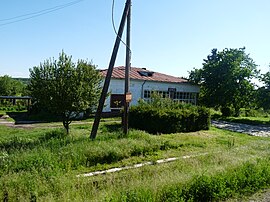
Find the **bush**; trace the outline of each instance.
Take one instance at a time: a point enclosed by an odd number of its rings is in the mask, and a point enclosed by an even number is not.
[[[130,127],[137,129],[144,130],[150,133],[154,134],[163,133],[167,133],[188,132],[202,130],[208,130],[210,125],[210,111],[208,108],[195,106],[186,104],[180,104],[172,103],[172,105],[168,105],[168,102],[166,107],[158,107],[154,105],[150,103],[142,103],[138,105],[140,106],[131,107],[129,113],[129,119]]]
[[[218,109],[210,108],[211,119],[217,119],[221,117],[222,115],[221,111]]]
[[[222,116],[227,117],[234,116],[235,115],[235,111],[233,107],[227,106],[223,107],[221,107],[221,110]]]
[[[269,117],[269,113],[262,108],[257,109],[253,109],[241,108],[240,111],[240,116],[243,117]]]

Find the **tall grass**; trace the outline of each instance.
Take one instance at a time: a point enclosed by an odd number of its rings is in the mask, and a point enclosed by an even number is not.
[[[96,141],[91,141],[88,136],[91,129],[87,123],[83,125],[71,125],[71,134],[67,136],[63,130],[55,129],[17,129],[0,126],[0,200],[19,201],[107,201],[160,201],[164,200],[173,201],[176,196],[179,200],[187,195],[180,196],[179,193],[189,193],[195,197],[193,187],[204,187],[210,185],[215,187],[216,177],[226,175],[241,167],[247,162],[255,166],[246,166],[244,170],[250,167],[255,170],[264,168],[265,175],[255,183],[258,188],[269,185],[269,181],[261,179],[269,179],[265,165],[269,164],[270,144],[269,139],[256,137],[252,137],[241,134],[216,129],[191,133],[153,136],[143,131],[131,130],[128,136],[123,136],[121,132],[121,125],[113,123],[105,123],[101,126]],[[105,169],[164,158],[196,154],[207,153],[209,155],[187,159],[183,159],[176,162],[164,165],[154,165],[135,170],[129,170],[118,173],[90,178],[77,178],[76,175],[81,173]],[[229,197],[229,195],[222,195],[217,193],[216,198]],[[245,190],[255,191],[254,184]],[[233,193],[247,193],[238,189]],[[255,180],[260,174],[253,171],[249,174],[256,173]],[[262,161],[253,161],[260,157]],[[205,183],[199,186],[199,181]],[[225,180],[225,177],[216,178]]]
[[[121,180],[122,185],[118,184],[118,177],[114,178],[109,184],[115,187],[110,189],[113,193],[107,194],[112,196],[103,197],[110,201],[218,201],[227,199],[231,197],[237,197],[242,194],[251,194],[262,188],[269,187],[270,183],[269,178],[270,174],[269,169],[269,159],[260,159],[247,162],[243,162],[236,165],[229,161],[223,163],[224,169],[218,169],[217,165],[210,166],[201,161],[203,159],[177,162],[168,165],[160,166],[153,168],[149,167],[131,174],[129,173],[122,174],[130,181],[128,182]],[[106,189],[107,185],[99,184],[100,189]],[[206,171],[199,166],[209,167],[209,171]],[[110,179],[108,176],[106,179]]]
[[[231,168],[221,173],[218,173],[214,175],[202,175],[193,177],[191,181],[184,185],[178,184],[171,185],[162,190],[160,196],[158,196],[158,201],[213,201],[224,200],[230,197],[239,195],[240,194],[250,194],[255,192],[262,188],[270,187],[270,158],[262,160],[258,159],[256,163],[247,162],[243,163],[243,164],[232,169]]]

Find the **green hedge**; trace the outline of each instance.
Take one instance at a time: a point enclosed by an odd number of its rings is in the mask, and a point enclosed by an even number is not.
[[[166,133],[189,132],[203,130],[208,130],[210,126],[210,111],[208,108],[189,105],[183,105],[169,109],[168,107],[162,108],[154,107],[149,104],[144,104],[146,105],[141,105],[130,108],[129,117],[129,124],[131,128],[143,130],[153,134],[163,133],[168,134]]]

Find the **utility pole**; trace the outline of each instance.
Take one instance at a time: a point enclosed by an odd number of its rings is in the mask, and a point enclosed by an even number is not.
[[[130,6],[131,4],[131,0],[127,0],[125,6],[121,20],[118,32],[116,38],[115,43],[112,54],[104,84],[100,98],[98,106],[96,113],[94,122],[90,136],[91,140],[95,139],[100,121],[103,108],[108,90],[113,69],[117,55],[123,32],[126,20],[129,13]]]
[[[126,45],[126,56],[125,75],[125,92],[124,90],[125,98],[124,107],[123,122],[123,126],[124,134],[128,134],[128,120],[129,106],[129,102],[131,102],[131,94],[129,91],[130,78],[129,75],[131,63],[131,52],[130,41],[131,17],[131,4],[130,6],[127,18],[127,26]]]

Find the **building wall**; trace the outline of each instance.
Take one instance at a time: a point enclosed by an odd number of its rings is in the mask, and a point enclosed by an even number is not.
[[[130,80],[130,91],[132,94],[132,102],[130,103],[131,107],[132,105],[136,105],[139,99],[143,99],[144,97],[144,91],[148,90],[149,91],[168,91],[168,88],[175,88],[177,92],[199,93],[199,87],[197,86],[192,85],[183,83],[170,83],[160,82],[150,81],[134,80]],[[112,94],[124,94],[124,80],[120,79],[111,79],[110,85],[109,88],[109,93]],[[109,95],[105,102],[105,105],[103,111],[106,112],[111,112],[110,103],[111,100]]]

